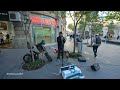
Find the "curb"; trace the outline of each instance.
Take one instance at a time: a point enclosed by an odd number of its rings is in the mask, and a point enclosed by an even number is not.
[[[112,41],[106,41],[106,43],[110,43],[118,45],[120,45],[120,42]],[[102,40],[102,42],[105,42],[105,40]]]

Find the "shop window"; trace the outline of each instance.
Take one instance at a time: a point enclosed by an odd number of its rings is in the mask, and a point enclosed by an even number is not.
[[[1,22],[0,23],[0,30],[7,30],[7,23]]]
[[[40,42],[41,40],[45,40],[46,44],[49,43],[55,43],[55,37],[56,39],[55,34],[55,29],[50,27],[45,27],[41,28],[34,28],[35,35],[34,38],[36,44]]]
[[[11,13],[10,16],[11,19],[16,19],[16,15],[13,13]]]

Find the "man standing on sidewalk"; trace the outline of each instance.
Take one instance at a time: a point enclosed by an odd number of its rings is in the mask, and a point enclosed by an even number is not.
[[[64,44],[66,41],[64,37],[63,38],[63,33],[61,32],[59,32],[59,36],[57,38],[58,50],[58,57],[56,58],[60,59],[60,53],[62,55],[62,59],[63,59],[64,51]]]
[[[92,43],[93,46],[93,50],[95,58],[97,55],[97,50],[98,48],[101,44],[101,39],[97,33],[93,39],[93,45]]]

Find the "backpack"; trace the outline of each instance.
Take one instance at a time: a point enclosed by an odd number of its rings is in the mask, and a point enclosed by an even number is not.
[[[96,44],[101,44],[101,39],[102,38],[98,37],[96,39]]]

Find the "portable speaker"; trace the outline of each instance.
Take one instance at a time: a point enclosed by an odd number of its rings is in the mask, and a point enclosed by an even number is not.
[[[78,61],[81,62],[86,62],[86,60],[82,57],[78,57]]]
[[[98,63],[94,63],[91,67],[92,70],[97,71],[101,68],[100,67]]]

